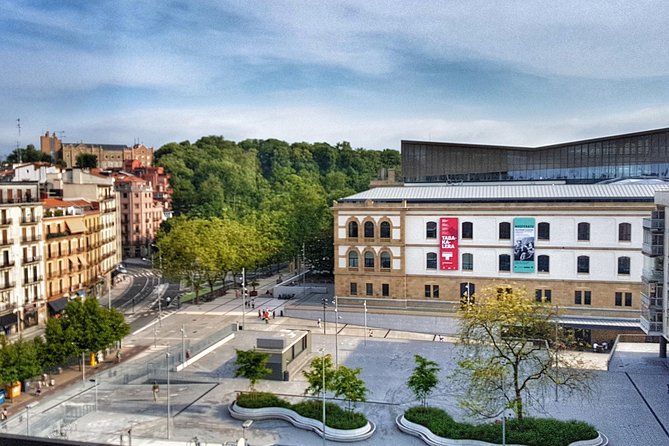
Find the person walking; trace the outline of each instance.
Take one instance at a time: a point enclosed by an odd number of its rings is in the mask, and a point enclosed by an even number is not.
[[[8,411],[6,407],[4,407],[0,415],[0,421],[4,423],[8,420]]]
[[[317,321],[317,327],[320,328],[321,328],[321,318],[318,318]]]
[[[121,352],[120,350],[121,349],[117,350],[116,355],[116,362],[119,363],[121,362],[121,355],[122,357]]]
[[[154,401],[157,401],[157,399],[159,392],[159,385],[154,381],[152,388],[153,397]]]

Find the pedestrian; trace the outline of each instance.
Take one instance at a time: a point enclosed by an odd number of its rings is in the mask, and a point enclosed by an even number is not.
[[[0,415],[0,421],[5,422],[8,420],[8,411],[6,407],[4,407]]]
[[[261,310],[259,308],[258,311],[258,318],[262,318]]]
[[[321,328],[321,318],[318,318],[317,321],[317,327],[320,328]]]
[[[187,360],[190,359],[191,355],[190,350],[186,350],[186,358]]]
[[[122,355],[120,350],[121,349],[117,350],[116,355],[116,362],[119,363],[121,362],[121,357]]]
[[[370,329],[369,332],[369,337],[373,337],[373,330]]]
[[[255,310],[255,303],[253,300],[251,304],[253,310],[254,308]]]
[[[276,313],[274,309],[272,312],[272,318],[275,319],[276,317]]]
[[[159,386],[155,380],[152,387],[153,398],[155,402],[157,399],[159,392]]]
[[[96,355],[96,359],[98,363],[99,364],[103,362],[104,358],[103,354],[100,350]]]

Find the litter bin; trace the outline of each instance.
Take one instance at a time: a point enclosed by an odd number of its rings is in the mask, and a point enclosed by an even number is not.
[[[5,402],[5,391],[4,389],[0,389],[0,404],[4,404]]]

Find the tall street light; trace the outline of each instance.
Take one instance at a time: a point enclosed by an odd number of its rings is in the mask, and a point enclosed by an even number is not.
[[[89,379],[89,382],[93,382],[94,383],[94,387],[95,393],[94,391],[95,396],[94,403],[95,410],[97,413],[98,409],[98,386],[97,377],[92,378],[94,379]]]
[[[166,357],[167,386],[167,440],[171,439],[171,427],[170,423],[171,419],[170,394],[170,361],[169,344],[167,347],[168,350],[165,355]]]
[[[367,307],[366,300],[363,301],[364,311],[364,334],[363,332],[364,340],[364,344],[366,347],[367,329],[367,311],[368,311]]]
[[[326,414],[325,397],[325,393],[326,389],[325,388],[326,384],[325,373],[325,348],[320,348],[322,363],[322,412],[323,434],[323,445],[327,444],[326,443],[326,438],[325,434],[326,426]]]
[[[180,330],[181,334],[181,338],[182,356],[182,363],[184,363],[185,365],[186,360],[185,339],[186,335],[185,334],[185,324],[182,324],[182,326]]]
[[[335,326],[335,366],[337,369],[338,365],[338,319],[339,317],[338,312],[337,297],[335,294],[335,302],[334,300],[335,306],[334,310]]]
[[[30,409],[31,409],[37,405],[37,403],[31,403],[26,406],[26,435],[30,437]]]
[[[246,290],[247,292],[246,285],[245,272],[245,268],[242,268],[242,298],[243,302],[242,309],[242,329],[246,328],[245,327],[245,323],[246,303]],[[234,277],[232,278],[236,280]]]

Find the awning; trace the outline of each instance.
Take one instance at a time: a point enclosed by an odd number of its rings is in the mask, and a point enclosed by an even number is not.
[[[640,328],[640,319],[618,318],[597,318],[561,316],[559,321],[560,325],[576,328],[616,328],[620,329],[633,328]]]
[[[87,266],[87,262],[84,256],[82,255],[77,255],[77,257],[79,261],[82,265]]]
[[[65,221],[65,222],[69,229],[72,234],[82,233],[86,233],[86,229],[85,225],[81,219],[69,219]]]
[[[1,315],[0,318],[0,326],[6,329],[6,328],[17,324],[17,315],[13,313],[8,313],[10,314]]]
[[[51,311],[54,315],[59,313],[66,307],[68,302],[68,297],[64,297],[59,299],[53,300],[48,302],[48,305]]]

